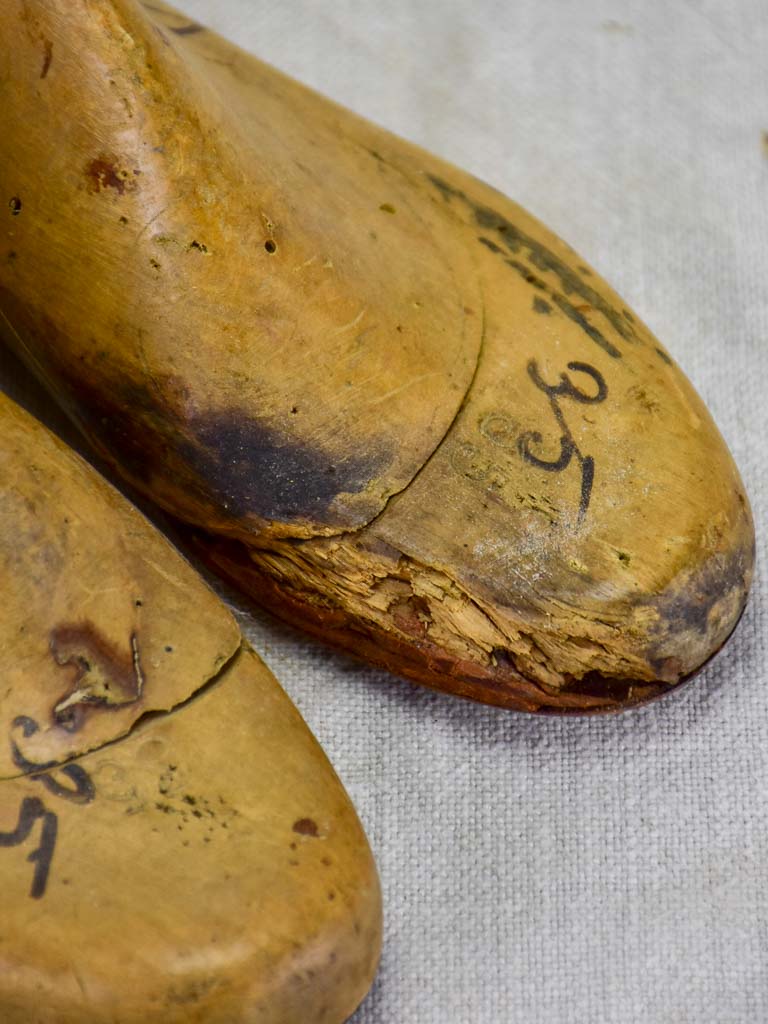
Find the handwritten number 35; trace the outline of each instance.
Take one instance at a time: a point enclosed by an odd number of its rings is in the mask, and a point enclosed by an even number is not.
[[[579,521],[583,521],[589,505],[594,477],[594,459],[590,456],[585,456],[578,447],[560,406],[560,400],[569,399],[579,404],[596,404],[604,401],[608,393],[607,385],[601,373],[589,364],[577,361],[569,362],[566,367],[573,373],[580,373],[590,378],[595,386],[595,393],[583,390],[575,384],[567,373],[561,373],[559,384],[549,384],[542,377],[536,360],[531,360],[527,366],[528,375],[538,389],[548,396],[551,409],[560,430],[560,453],[556,459],[547,459],[533,451],[531,446],[541,446],[545,440],[539,431],[530,431],[522,434],[518,440],[518,449],[521,456],[526,462],[548,472],[563,472],[576,456],[581,468],[581,493],[579,511]]]

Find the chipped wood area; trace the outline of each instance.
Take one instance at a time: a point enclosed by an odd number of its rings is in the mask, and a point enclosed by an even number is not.
[[[326,641],[429,686],[488,703],[525,711],[591,712],[616,710],[658,697],[694,673],[708,656],[713,633],[718,647],[726,640],[745,602],[744,565],[732,566],[732,589],[715,585],[716,599],[706,595],[713,582],[687,578],[679,584],[679,610],[687,606],[698,619],[685,634],[677,621],[670,623],[668,607],[651,599],[625,609],[610,622],[554,600],[513,613],[490,598],[480,600],[444,573],[419,564],[376,540],[319,540],[280,546],[267,551],[192,533],[194,549],[218,571],[241,586],[272,611]],[[671,634],[672,656],[666,654]],[[712,628],[701,630],[701,619]]]

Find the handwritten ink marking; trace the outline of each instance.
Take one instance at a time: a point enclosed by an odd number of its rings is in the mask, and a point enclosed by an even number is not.
[[[26,841],[38,819],[42,822],[41,838],[38,846],[26,859],[35,866],[30,893],[30,898],[39,899],[45,894],[58,835],[58,816],[37,797],[25,797],[21,804],[17,826],[13,832],[0,832],[0,847],[11,847],[20,845]],[[70,764],[59,767],[56,762],[36,763],[28,761],[13,738],[11,742],[11,753],[14,764],[32,781],[39,782],[52,794],[73,803],[83,805],[92,802],[95,797],[95,787],[87,771],[77,764]],[[20,730],[26,739],[39,731],[39,725],[29,716],[18,716],[11,727]],[[68,779],[70,785],[63,784],[52,776],[54,771]]]
[[[581,451],[568,425],[560,404],[565,398],[585,405],[602,403],[607,398],[608,388],[603,375],[590,364],[574,361],[567,364],[567,369],[573,373],[585,373],[594,383],[594,393],[585,390],[574,383],[568,373],[561,373],[559,383],[551,384],[542,378],[537,361],[532,358],[527,367],[528,375],[537,388],[546,395],[560,431],[559,450],[554,457],[547,457],[536,449],[545,444],[545,438],[539,430],[521,431],[519,422],[505,413],[493,411],[484,414],[478,421],[478,432],[495,447],[510,452],[515,452],[528,464],[548,472],[557,473],[564,472],[575,458],[579,462],[581,473],[581,489],[577,524],[582,525],[589,508],[595,477],[595,463],[593,457]],[[481,484],[489,492],[501,492],[511,483],[508,473],[471,441],[463,441],[451,449],[451,464],[456,471],[467,478]],[[546,514],[550,519],[554,508],[548,505]],[[547,499],[540,497],[537,501],[547,505]]]
[[[498,257],[538,293],[533,295],[533,311],[539,314],[551,314],[555,307],[578,327],[587,338],[613,359],[622,359],[623,352],[584,314],[593,312],[602,316],[615,333],[618,341],[636,345],[643,340],[635,325],[634,317],[625,308],[617,309],[601,290],[594,287],[585,279],[592,275],[582,264],[576,267],[536,237],[529,234],[502,214],[437,176],[427,174],[428,178],[449,206],[463,204],[466,212],[458,214],[465,223],[473,224],[484,233],[477,235],[478,242]],[[532,449],[544,443],[539,431],[524,433],[518,440],[518,450],[522,458],[530,464],[549,472],[563,472],[576,457],[581,468],[581,492],[577,522],[582,523],[588,511],[595,477],[595,463],[592,457],[581,452],[565,419],[559,402],[564,398],[585,404],[605,401],[607,387],[603,376],[587,363],[575,362],[567,364],[570,370],[590,375],[598,388],[596,394],[590,395],[573,385],[566,373],[562,375],[560,385],[550,385],[543,381],[535,360],[529,363],[528,372],[535,385],[548,396],[553,413],[561,431],[560,451],[556,459],[546,459]],[[663,351],[657,350],[662,360],[667,358]],[[489,440],[498,443],[495,437],[489,435]]]
[[[57,762],[35,763],[26,759],[13,739],[11,739],[11,754],[13,762],[24,774],[29,776],[35,781],[39,781],[54,795],[78,804],[88,804],[95,798],[95,789],[88,773],[80,765],[72,764],[59,767]],[[40,730],[38,724],[32,719],[26,716],[18,716],[13,723],[13,728],[21,728],[24,738],[28,738]],[[55,770],[70,780],[72,786],[63,785],[49,774]]]
[[[21,804],[17,826],[13,832],[0,832],[0,847],[14,847],[23,844],[31,833],[37,820],[42,820],[40,844],[26,857],[28,862],[34,864],[34,873],[29,895],[34,899],[40,899],[45,894],[58,831],[58,819],[56,814],[47,810],[42,801],[36,797],[25,797]]]
[[[538,239],[528,234],[502,214],[438,177],[428,173],[428,178],[442,196],[445,202],[452,205],[457,201],[464,205],[477,228],[483,231],[496,231],[496,241],[483,234],[478,236],[478,241],[501,259],[534,287],[547,293],[549,299],[595,343],[608,355],[617,359],[622,357],[621,350],[581,314],[578,308],[565,296],[575,296],[602,316],[622,341],[633,344],[642,340],[636,329],[632,318],[616,308],[604,295],[585,280],[582,266],[574,269],[572,265]],[[548,283],[532,272],[531,266],[547,277]]]
[[[591,378],[597,389],[594,395],[584,391],[573,383],[567,373],[561,373],[559,384],[548,384],[541,376],[537,362],[534,358],[528,365],[528,374],[537,388],[547,395],[554,417],[561,431],[559,456],[554,459],[545,459],[531,450],[531,445],[540,446],[544,440],[540,431],[530,431],[520,435],[518,442],[518,451],[526,462],[548,472],[562,472],[567,469],[574,457],[578,460],[581,470],[581,490],[578,517],[578,523],[582,524],[589,508],[595,474],[594,458],[582,453],[575,440],[560,406],[560,399],[570,399],[580,404],[594,404],[604,402],[609,391],[602,374],[589,364],[576,361],[567,363],[568,370],[585,374]]]

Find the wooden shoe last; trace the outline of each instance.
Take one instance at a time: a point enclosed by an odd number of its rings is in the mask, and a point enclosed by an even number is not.
[[[0,931],[0,1020],[5,1024],[339,1024],[351,1014],[371,984],[380,946],[380,893],[371,853],[351,803],[314,737],[268,670],[242,640],[230,614],[156,529],[76,455],[6,398],[0,396],[0,581],[4,600],[0,621],[3,685],[0,695],[0,878],[3,895],[3,925]]]
[[[5,233],[0,262],[0,305],[11,342],[119,473],[194,529],[205,557],[273,610],[323,638],[428,685],[511,708],[553,712],[617,710],[661,695],[697,671],[724,643],[743,610],[752,571],[754,526],[737,470],[705,407],[667,352],[603,280],[561,240],[496,190],[327,101],[154,0],[142,9],[131,0],[8,0],[0,14],[7,96],[0,118],[6,145],[0,158]]]

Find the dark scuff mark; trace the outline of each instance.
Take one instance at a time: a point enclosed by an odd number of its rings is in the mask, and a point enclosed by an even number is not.
[[[652,601],[647,601],[659,612],[659,621],[655,631],[662,637],[672,637],[690,631],[706,636],[712,629],[712,612],[719,603],[732,594],[737,595],[739,608],[743,607],[746,600],[754,562],[754,547],[739,549],[729,555],[721,554],[713,556],[695,573],[690,575],[682,584],[670,589]]]
[[[251,515],[286,523],[309,520],[344,529],[356,520],[341,501],[333,508],[336,497],[360,494],[392,464],[393,448],[389,441],[362,450],[350,443],[333,451],[300,438],[289,428],[301,418],[284,415],[277,422],[258,419],[242,408],[193,413],[195,397],[182,379],[167,374],[134,380],[121,364],[102,357],[110,348],[110,340],[91,339],[92,356],[74,360],[66,356],[73,348],[71,339],[44,315],[39,326],[22,311],[11,320],[29,341],[28,348],[63,408],[106,462],[134,485],[161,501],[173,493],[176,515],[201,526],[223,515],[231,522]],[[0,301],[7,314],[15,307],[0,289]]]
[[[147,486],[160,469],[172,443],[174,422],[169,413],[150,391],[124,378],[118,386],[115,381],[101,380],[93,374],[92,369],[83,367],[82,375],[59,372],[54,378],[58,394],[62,395],[66,409],[83,431],[93,442],[100,454],[138,483]]]
[[[282,521],[323,517],[340,493],[360,493],[390,460],[388,452],[380,453],[368,452],[338,457],[289,436],[271,425],[250,416],[245,411],[229,410],[198,415],[189,421],[188,440],[179,440],[178,453],[215,501],[235,517],[254,514],[266,519]]]
[[[44,52],[42,68],[40,76],[41,79],[45,79],[47,76],[50,69],[53,57],[53,42],[47,39],[43,39],[43,50]]]
[[[657,347],[655,350],[658,356],[668,365],[673,365],[673,362],[669,355],[661,348]]]
[[[176,27],[172,27],[171,31],[180,36],[185,36],[197,34],[205,31],[205,27],[197,23],[188,23],[188,24]]]
[[[659,614],[654,630],[654,638],[645,657],[660,678],[675,680],[691,670],[679,658],[681,641],[686,635],[697,634],[703,639],[697,647],[701,654],[701,664],[693,667],[695,672],[715,653],[737,625],[745,607],[753,574],[756,549],[748,510],[743,508],[750,534],[738,548],[712,556],[694,572],[670,586],[661,595],[636,601],[639,607],[650,607]]]
[[[113,189],[121,196],[136,189],[136,182],[131,179],[128,171],[119,167],[119,163],[116,157],[103,154],[91,160],[85,165],[85,174],[88,185],[88,191],[94,194],[98,194],[109,189]]]
[[[550,315],[552,312],[552,307],[543,299],[537,295],[533,299],[533,308],[534,312],[544,315]]]
[[[128,655],[119,651],[89,622],[57,626],[50,633],[50,649],[55,662],[62,667],[70,666],[76,670],[67,692],[57,701],[53,711],[53,721],[68,731],[75,732],[83,725],[85,706],[94,706],[112,710],[137,702],[142,696],[144,680],[140,662],[138,643],[135,632],[130,635]]]
[[[597,291],[584,280],[581,274],[558,256],[554,252],[493,209],[474,200],[465,193],[436,176],[426,175],[432,184],[439,190],[447,203],[458,200],[466,204],[479,228],[497,230],[502,245],[512,254],[527,260],[536,270],[546,274],[552,274],[559,282],[563,295],[552,294],[553,299],[602,349],[614,358],[621,358],[621,351],[584,319],[564,296],[576,295],[586,304],[598,311],[625,342],[635,343],[640,340],[632,324]],[[510,263],[515,270],[522,265]],[[488,241],[483,237],[483,244],[488,245]]]
[[[318,826],[314,820],[310,818],[303,818],[298,820],[293,824],[292,828],[295,833],[316,838],[319,836]]]
[[[56,393],[64,410],[91,442],[100,456],[138,486],[148,489],[156,475],[168,476],[176,439],[183,428],[181,418],[174,414],[174,405],[186,403],[188,396],[182,382],[172,377],[164,377],[156,388],[132,379],[122,366],[106,360],[110,342],[102,343],[96,338],[90,339],[94,356],[66,362],[66,354],[72,351],[72,341],[50,318],[43,315],[41,327],[26,318],[21,310],[13,319],[15,326],[23,327],[23,335],[30,339],[28,350],[36,365],[35,374],[44,373],[49,389]],[[6,294],[0,290],[0,302],[7,313]],[[182,467],[173,464],[172,471],[183,476]],[[138,597],[134,604],[140,608],[143,602]]]

